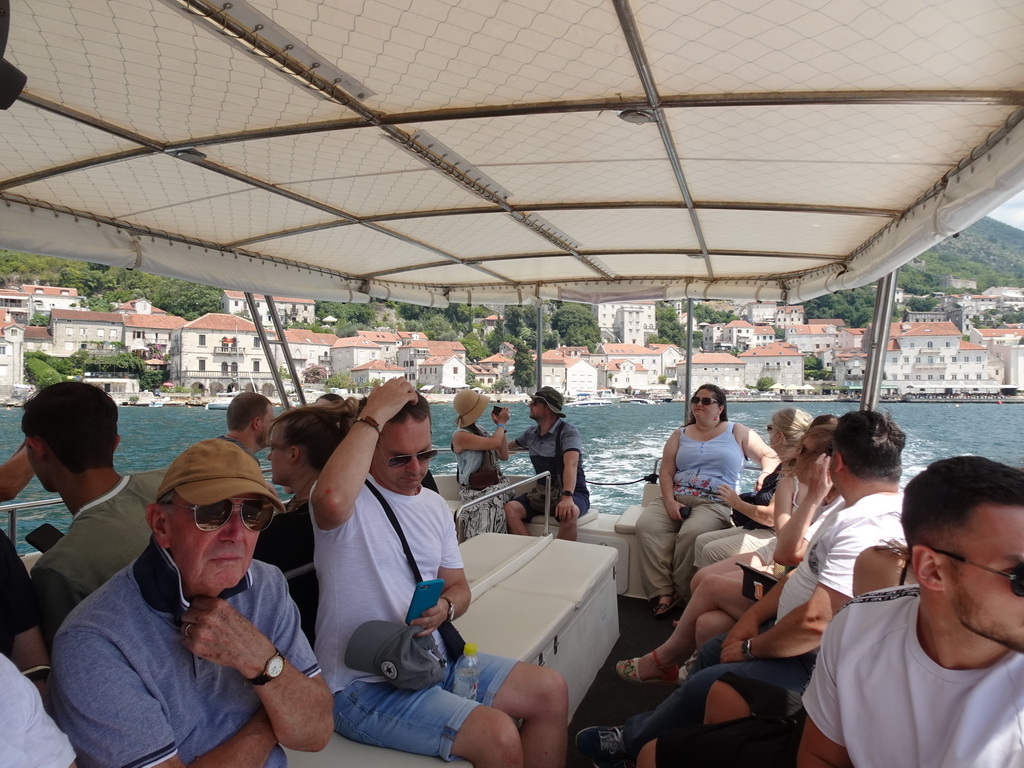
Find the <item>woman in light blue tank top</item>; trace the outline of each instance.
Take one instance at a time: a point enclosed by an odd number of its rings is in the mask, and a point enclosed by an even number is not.
[[[665,616],[675,605],[689,597],[689,584],[693,567],[695,538],[702,533],[732,527],[731,508],[717,496],[717,487],[724,485],[735,488],[746,457],[761,465],[763,471],[757,482],[757,488],[778,463],[778,458],[757,434],[743,425],[728,421],[725,393],[716,385],[706,384],[699,387],[691,400],[691,411],[686,423],[672,433],[665,445],[659,472],[660,496],[647,506],[636,525],[640,554],[642,583],[656,617]]]

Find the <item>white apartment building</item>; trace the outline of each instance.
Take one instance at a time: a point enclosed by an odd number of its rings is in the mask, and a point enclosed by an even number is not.
[[[978,344],[963,341],[958,328],[950,322],[932,323],[894,323],[890,325],[889,343],[886,352],[884,369],[886,380],[898,385],[903,393],[990,392],[998,390],[1001,383],[991,378],[988,369],[988,349]]]
[[[670,379],[676,378],[676,369],[680,360],[684,359],[684,355],[680,349],[674,345],[670,344],[659,344],[656,343],[647,345],[657,356],[657,361],[654,367],[654,375],[659,376],[665,376]]]
[[[314,300],[273,296],[273,300],[282,323],[286,325],[293,322],[306,323],[315,323],[315,304]],[[235,314],[249,319],[249,309],[243,292],[224,290],[221,296],[221,311],[226,314]],[[271,327],[273,320],[264,297],[256,295],[255,299],[260,321],[265,327]]]
[[[787,328],[805,324],[805,314],[803,305],[784,305],[777,308],[775,316],[774,325],[780,328]]]
[[[437,393],[450,393],[466,387],[466,364],[462,357],[455,354],[429,356],[419,361],[416,377],[417,385],[420,389]]]
[[[703,348],[707,351],[740,351],[759,346],[763,346],[774,343],[776,339],[774,329],[770,326],[760,325],[756,326],[744,320],[735,320],[723,325],[708,325],[704,333]]]
[[[777,302],[754,302],[744,305],[740,313],[741,318],[754,325],[771,325],[775,323],[777,306]]]
[[[389,361],[381,359],[374,359],[356,366],[350,370],[350,374],[356,387],[365,388],[377,382],[383,383],[393,378],[404,378],[404,369]]]
[[[602,339],[615,340],[622,344],[644,345],[649,337],[656,334],[655,302],[636,302],[625,304],[610,303],[591,305],[600,329]]]
[[[6,311],[12,321],[27,327],[33,313],[31,306],[32,296],[22,291],[7,289],[0,289],[0,313]]]
[[[366,338],[358,336],[337,338],[330,350],[330,367],[333,372],[342,372],[351,370],[370,361],[383,359],[380,346]]]
[[[719,352],[704,352],[693,354],[691,364],[691,383],[694,391],[703,384],[709,383],[720,387],[727,392],[733,392],[746,389],[745,363],[739,358],[727,353]],[[685,359],[677,367],[677,376],[680,386],[684,386],[686,371]]]
[[[14,321],[10,316],[5,314],[5,319],[0,322],[0,397],[9,397],[14,394],[16,385],[24,385],[24,336],[25,326]]]
[[[867,364],[867,356],[866,352],[842,351],[837,351],[833,361],[833,379],[838,386],[858,388],[862,387]]]
[[[588,360],[578,357],[567,357],[552,349],[543,353],[542,358],[542,380],[544,386],[550,386],[563,393],[569,398],[573,398],[582,393],[593,393],[600,386],[598,369]]]
[[[170,377],[175,385],[199,389],[211,395],[227,391],[251,390],[270,396],[276,393],[271,366],[253,323],[236,315],[210,313],[183,325],[172,333]]]
[[[24,351],[28,352],[33,351],[39,351],[49,355],[54,355],[53,349],[54,349],[53,337],[49,327],[45,326],[26,326],[24,329]]]
[[[812,355],[818,358],[827,368],[832,366],[834,351],[838,346],[839,335],[837,326],[831,323],[823,324],[815,323],[788,327],[785,331],[786,335],[785,341],[800,350],[803,355]]]
[[[80,350],[87,350],[95,352],[117,352],[122,342],[124,329],[124,316],[118,313],[60,309],[51,309],[50,314],[50,332],[53,339],[53,355],[59,357],[68,357]]]
[[[488,357],[478,361],[477,365],[481,368],[494,374],[498,378],[510,379],[515,366],[512,358],[499,353]]]
[[[989,360],[999,360],[1002,364],[1002,377],[997,379],[1003,386],[1019,388],[1024,386],[1024,332],[1024,328],[979,329],[974,327],[969,334],[971,342],[985,347],[989,353]]]
[[[22,284],[21,292],[31,295],[29,308],[31,313],[49,314],[55,309],[70,310],[83,309],[82,299],[75,288]]]
[[[591,358],[592,363],[628,360],[648,371],[656,370],[660,361],[660,354],[652,348],[637,344],[626,344],[604,343],[599,345]]]
[[[740,353],[738,357],[746,364],[745,373],[745,386],[754,388],[760,378],[767,377],[783,387],[804,385],[803,368],[803,355],[797,348],[785,342],[775,342],[766,346],[756,347]]]

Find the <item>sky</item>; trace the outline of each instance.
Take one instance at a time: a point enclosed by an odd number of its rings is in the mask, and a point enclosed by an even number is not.
[[[1024,191],[1011,199],[998,208],[988,214],[988,216],[997,220],[1015,227],[1024,230]]]

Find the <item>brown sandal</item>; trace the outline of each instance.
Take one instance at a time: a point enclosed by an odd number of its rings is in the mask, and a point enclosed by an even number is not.
[[[679,595],[672,593],[673,594],[659,596],[658,600],[653,607],[653,614],[656,619],[662,618],[679,605],[682,599]],[[662,598],[668,598],[668,602],[661,602]]]

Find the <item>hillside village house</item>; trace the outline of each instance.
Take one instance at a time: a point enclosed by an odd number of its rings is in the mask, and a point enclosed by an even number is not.
[[[867,354],[863,352],[841,350],[836,352],[833,362],[833,379],[838,386],[859,388],[863,386],[864,375],[867,365]]]
[[[27,327],[33,313],[31,306],[31,295],[21,291],[9,289],[0,289],[0,314],[5,310],[11,321]]]
[[[693,354],[691,366],[691,383],[694,390],[706,383],[715,384],[727,392],[733,392],[746,389],[745,363],[739,358],[724,352],[698,352]],[[681,387],[685,379],[685,359],[677,367],[677,378]],[[693,393],[683,393],[687,396]]]
[[[376,331],[358,330],[355,335],[369,340],[378,345],[380,349],[380,359],[384,360],[397,364],[397,352],[401,342],[400,337],[395,333],[388,331],[374,330]]]
[[[315,323],[315,304],[314,300],[274,296],[272,298],[282,323],[286,325],[295,322],[310,324]],[[243,292],[224,290],[221,296],[221,308],[223,313],[240,315],[245,318],[249,318],[249,309]],[[267,327],[272,326],[273,320],[264,297],[256,295],[255,299],[260,321]]]
[[[332,368],[332,346],[339,339],[334,333],[319,333],[299,328],[285,330],[284,334],[297,371],[301,371],[311,366],[318,365],[322,366],[330,372]]]
[[[569,397],[573,398],[582,393],[594,393],[600,384],[599,372],[591,362],[579,356],[567,357],[557,350],[548,350],[543,353],[541,359],[541,371],[543,385],[552,387]]]
[[[371,361],[382,359],[381,348],[375,343],[363,337],[356,336],[339,338],[334,342],[330,350],[330,368],[332,372],[344,372]]]
[[[108,312],[95,312],[83,310],[52,309],[50,313],[50,332],[53,339],[53,355],[59,357],[69,357],[80,349],[102,354],[104,352],[114,353],[119,351],[122,343],[124,327],[124,314]]]
[[[404,369],[389,361],[380,359],[374,359],[352,368],[350,372],[355,386],[361,388],[367,387],[377,382],[383,383],[393,378],[404,378],[405,374]]]
[[[24,352],[38,351],[50,355],[54,355],[54,347],[52,335],[48,326],[26,326],[24,329]]]
[[[759,346],[764,346],[775,342],[776,338],[774,329],[770,326],[764,325],[754,325],[744,320],[735,320],[725,324],[708,324],[704,326],[704,333],[702,347],[705,351],[711,352],[718,351],[741,351]]]
[[[456,354],[440,354],[426,357],[418,362],[416,384],[418,388],[435,393],[451,393],[466,388],[466,370],[467,366],[463,358]]]
[[[438,341],[432,341],[419,338],[406,338],[398,350],[397,364],[405,371],[407,379],[415,384],[420,384],[419,366],[429,358],[438,357],[445,359],[453,355],[459,358],[462,364],[462,383],[464,387],[465,375],[464,368],[466,361],[466,349],[460,342]],[[433,383],[437,375],[431,374],[430,378]],[[436,368],[438,363],[431,363]]]
[[[777,307],[774,320],[771,324],[780,328],[787,328],[804,324],[805,320],[805,314],[803,305],[784,305]]]
[[[591,305],[600,330],[602,339],[626,344],[641,345],[645,344],[648,338],[656,333],[655,306],[654,302],[637,302],[625,304],[609,303]]]
[[[164,314],[123,314],[123,325],[124,343],[127,351],[140,357],[149,358],[155,355],[166,360],[174,331],[182,327],[186,321],[180,317]]]
[[[0,313],[4,315],[0,320],[0,396],[9,397],[13,395],[16,389],[16,385],[22,386],[24,381],[24,351],[23,347],[25,326],[14,321],[10,314]]]
[[[514,360],[510,357],[500,354],[495,354],[481,360],[477,364],[479,367],[492,374],[497,378],[511,379],[512,372],[514,371]]]
[[[765,377],[771,378],[775,383],[784,387],[802,387],[804,383],[803,370],[803,356],[797,348],[785,342],[775,342],[769,345],[756,347],[742,352],[737,356],[745,363],[745,386],[752,388],[756,387],[758,380]]]
[[[491,390],[495,385],[498,379],[497,374],[490,370],[481,366],[469,363],[467,366],[467,384],[471,375],[475,383],[473,386]]]
[[[970,341],[984,347],[988,350],[990,361],[997,359],[1002,362],[1003,370],[1002,378],[995,378],[1005,387],[1020,388],[1024,386],[1024,328],[981,329],[973,328],[970,333]]]
[[[838,345],[838,329],[835,324],[811,324],[786,328],[785,341],[795,347],[805,356],[812,355],[816,357],[827,367],[832,367],[834,352]]]
[[[173,332],[170,351],[171,357],[170,377],[173,383],[179,386],[202,390],[210,394],[251,389],[267,396],[275,394],[276,388],[269,362],[253,323],[236,315],[210,313],[186,324]]]
[[[677,367],[679,362],[685,358],[684,354],[677,346],[670,344],[662,344],[655,343],[646,345],[655,353],[657,362],[654,368],[654,375],[659,376],[663,376],[671,380],[677,378]]]
[[[656,371],[660,361],[660,356],[658,352],[648,347],[636,344],[624,344],[604,343],[598,345],[596,351],[591,357],[591,362],[596,365],[601,362],[629,361],[635,365],[641,367],[647,372]]]
[[[29,309],[31,313],[49,314],[55,309],[70,310],[83,309],[82,301],[76,289],[57,286],[29,285],[21,285],[21,291],[31,297]]]
[[[649,391],[653,385],[657,385],[657,378],[651,369],[630,359],[615,359],[597,364],[598,378],[598,387],[610,389],[614,393],[620,393],[627,390],[632,391]]]

